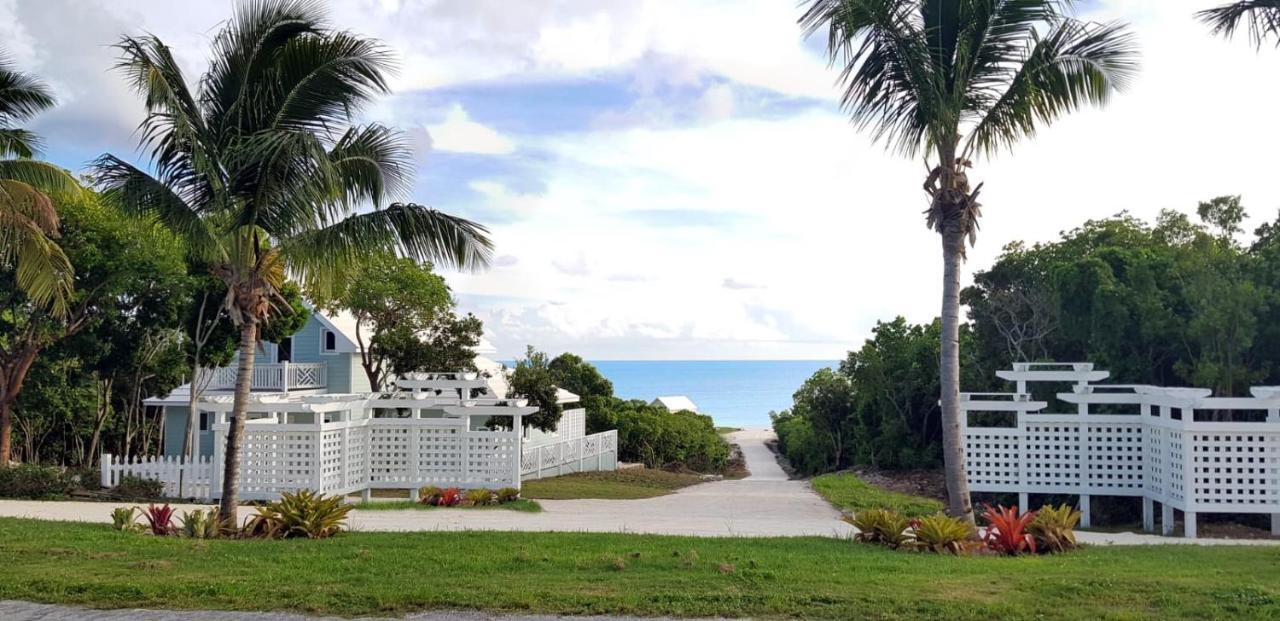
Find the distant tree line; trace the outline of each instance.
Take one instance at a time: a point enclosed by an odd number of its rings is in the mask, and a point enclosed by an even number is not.
[[[988,270],[975,273],[974,284],[962,292],[969,319],[960,332],[963,391],[1009,390],[993,373],[1017,361],[1089,361],[1112,373],[1110,382],[1209,387],[1221,396],[1247,395],[1249,386],[1280,383],[1280,219],[1259,226],[1250,239],[1244,236],[1245,211],[1238,196],[1223,196],[1199,203],[1195,219],[1176,211],[1163,211],[1152,224],[1127,214],[1087,222],[1048,244],[1011,243]],[[865,465],[887,468],[933,468],[942,465],[938,373],[938,322],[917,326],[900,318],[877,324],[870,339],[833,369],[819,370],[795,394],[793,408],[773,415],[782,450],[801,472],[814,473]]]

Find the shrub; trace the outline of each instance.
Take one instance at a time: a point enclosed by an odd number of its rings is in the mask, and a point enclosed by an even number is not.
[[[419,502],[423,504],[435,506],[439,504],[443,489],[433,486],[423,488],[419,489]]]
[[[46,499],[64,497],[76,489],[74,479],[61,468],[34,464],[20,464],[15,466],[0,467],[0,497],[31,499]]]
[[[114,530],[125,532],[136,532],[141,529],[141,525],[137,524],[137,507],[118,507],[112,510],[112,526]]]
[[[962,554],[966,549],[967,544],[974,535],[974,529],[969,523],[961,519],[938,514],[915,519],[912,523],[912,529],[917,549],[926,550],[938,553]]]
[[[439,501],[436,506],[449,507],[456,506],[460,504],[462,500],[462,494],[461,489],[454,487],[444,489],[441,493]]]
[[[143,516],[147,520],[149,529],[153,535],[162,536],[168,535],[174,532],[173,518],[175,511],[167,502],[164,506],[159,506],[152,504],[143,512]]]
[[[499,489],[496,493],[497,501],[499,504],[503,504],[515,501],[520,499],[520,490],[515,488],[507,487]]]
[[[988,548],[1001,554],[1014,555],[1029,551],[1034,554],[1037,550],[1035,538],[1027,532],[1027,527],[1036,516],[1036,512],[1032,511],[1019,515],[1017,507],[1006,508],[1002,506],[992,507],[988,503],[984,510],[984,520],[988,523],[984,540]]]
[[[592,433],[612,429],[617,429],[620,461],[639,462],[651,468],[659,468],[675,464],[699,472],[721,472],[729,461],[730,447],[717,432],[711,417],[683,411],[674,413],[639,400],[628,401],[611,397],[594,397],[585,401],[588,431]]]
[[[335,535],[344,529],[347,516],[353,506],[344,503],[341,496],[325,496],[309,490],[302,490],[296,493],[282,492],[281,499],[259,507],[258,512],[247,521],[243,532],[244,536],[270,538],[300,538],[321,539]]]
[[[911,535],[908,531],[910,524],[907,518],[893,511],[881,509],[870,509],[859,513],[852,519],[847,520],[860,531],[855,537],[857,541],[868,543],[875,543],[885,545],[891,548],[897,548],[910,542]]]
[[[1077,544],[1074,535],[1074,529],[1078,524],[1082,516],[1081,512],[1066,504],[1062,504],[1055,508],[1052,505],[1041,507],[1027,528],[1040,548],[1048,552],[1061,552],[1077,548]]]
[[[220,524],[218,508],[214,507],[209,509],[207,513],[203,510],[197,509],[184,513],[181,518],[182,526],[181,532],[184,536],[199,539],[217,538],[219,532]]]
[[[131,475],[124,475],[113,489],[113,494],[122,498],[141,499],[157,499],[165,496],[164,483],[158,480]]]
[[[467,506],[473,506],[477,507],[486,506],[493,504],[495,497],[493,492],[487,489],[473,489],[466,492],[464,496],[464,504]]]

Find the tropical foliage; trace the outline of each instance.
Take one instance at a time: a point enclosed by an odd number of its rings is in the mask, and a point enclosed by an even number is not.
[[[931,171],[923,185],[929,198],[926,225],[941,234],[944,263],[940,379],[944,458],[952,513],[972,519],[960,437],[958,399],[960,382],[959,311],[960,271],[966,240],[972,245],[978,228],[980,183],[971,187],[967,174],[971,157],[995,154],[1034,134],[1037,128],[1086,105],[1103,104],[1136,73],[1136,46],[1123,23],[1097,24],[1079,21],[1063,13],[1068,3],[1051,0],[1013,2],[906,0],[813,0],[801,21],[809,33],[825,31],[831,64],[839,66],[844,90],[841,103],[857,127],[867,128],[893,151],[907,157],[923,156]]]
[[[1280,47],[1280,0],[1242,0],[1197,12],[1197,17],[1211,26],[1213,33],[1231,39],[1241,26],[1248,30],[1249,37],[1256,47],[1261,47],[1270,39],[1274,39],[1276,45]]]
[[[474,349],[479,343],[482,326],[474,316],[458,317],[455,312],[456,303],[445,280],[433,272],[432,265],[390,255],[379,255],[350,270],[344,280],[334,286],[329,294],[314,291],[310,298],[327,311],[348,311],[356,320],[356,339],[361,351],[361,364],[373,389],[385,388],[392,378],[414,371],[449,371],[474,369]]]
[[[378,124],[358,125],[352,120],[358,110],[386,91],[390,54],[379,42],[332,28],[318,4],[291,0],[270,0],[239,5],[228,23],[213,37],[210,67],[193,90],[167,45],[154,36],[125,37],[116,45],[121,57],[117,67],[143,99],[147,113],[138,133],[151,165],[143,170],[118,155],[104,154],[94,165],[95,184],[126,210],[158,219],[186,241],[188,253],[228,286],[223,308],[240,331],[238,380],[228,436],[221,515],[229,523],[235,522],[240,448],[254,354],[262,323],[281,312],[279,292],[289,274],[313,291],[329,290],[346,270],[377,254],[392,253],[451,267],[474,268],[487,264],[491,245],[482,226],[412,203],[383,204],[407,190],[411,166],[409,149],[399,133]]]

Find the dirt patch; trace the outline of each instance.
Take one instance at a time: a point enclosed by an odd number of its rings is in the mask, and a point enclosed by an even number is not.
[[[893,491],[922,497],[936,499],[945,503],[947,498],[944,472],[936,470],[886,470],[870,467],[855,467],[850,471],[866,482],[873,485]]]
[[[743,479],[750,475],[750,471],[747,467],[746,460],[741,447],[735,443],[731,443],[729,458],[723,471],[723,477],[726,479]]]

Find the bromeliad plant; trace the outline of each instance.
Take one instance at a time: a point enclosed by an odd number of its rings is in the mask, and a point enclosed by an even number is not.
[[[458,506],[462,502],[463,498],[461,490],[455,487],[451,487],[443,490],[440,494],[437,506],[448,507]]]
[[[911,523],[915,549],[939,553],[962,554],[966,552],[970,544],[976,544],[974,527],[965,520],[939,514],[915,519]]]
[[[1006,508],[1002,506],[993,507],[987,503],[984,507],[983,517],[987,524],[984,540],[988,548],[1000,554],[1009,555],[1017,555],[1025,552],[1036,553],[1037,549],[1036,540],[1028,531],[1028,526],[1037,517],[1037,512],[1031,511],[1019,514],[1017,507]]]
[[[162,506],[151,505],[142,513],[147,522],[147,526],[152,534],[159,536],[164,536],[172,534],[175,530],[173,522],[173,518],[176,511],[167,503]]]
[[[1063,504],[1057,507],[1050,505],[1043,506],[1035,515],[1028,526],[1028,530],[1035,540],[1040,550],[1047,552],[1063,552],[1077,548],[1077,544],[1074,534],[1074,530],[1081,520],[1082,513],[1069,505]]]
[[[114,530],[124,532],[136,532],[140,531],[142,527],[137,522],[138,507],[118,507],[112,510],[112,526]]]
[[[186,537],[200,539],[218,538],[220,527],[220,522],[218,518],[218,510],[215,506],[206,511],[197,509],[184,513],[181,518],[181,533]]]
[[[347,516],[353,507],[344,503],[341,496],[325,496],[309,490],[295,492],[283,492],[280,500],[259,507],[258,512],[247,521],[242,534],[247,537],[270,538],[298,538],[321,539],[330,537],[344,530]]]
[[[873,509],[860,512],[854,517],[846,520],[860,531],[854,538],[859,542],[881,544],[891,548],[898,548],[910,543],[912,536],[909,530],[911,524],[909,520],[894,511],[882,509]]]

